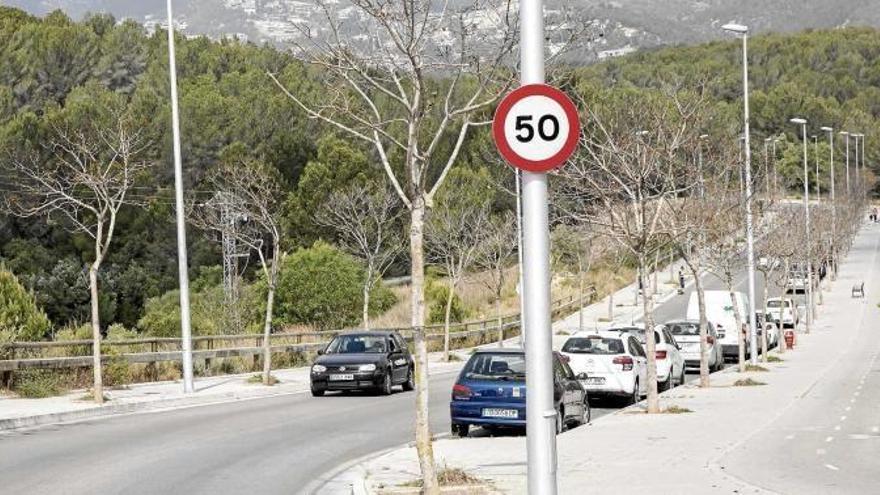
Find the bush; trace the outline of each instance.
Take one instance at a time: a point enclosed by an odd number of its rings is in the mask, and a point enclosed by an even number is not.
[[[342,328],[355,325],[360,322],[362,314],[362,286],[366,271],[357,259],[324,242],[318,241],[310,248],[298,250],[284,259],[276,295],[276,314],[278,322],[289,324],[305,324],[321,329]],[[371,293],[371,313],[387,310],[396,302],[392,292],[380,284]]]
[[[50,329],[50,321],[43,311],[38,308],[34,295],[28,292],[13,274],[0,265],[0,342],[23,341],[33,341],[42,339]]]
[[[27,369],[15,374],[13,386],[13,390],[20,396],[26,398],[45,398],[60,395],[65,392],[58,373],[53,370]]]
[[[426,290],[426,298],[429,310],[428,317],[429,323],[443,323],[445,320],[445,311],[449,289],[446,285],[434,280],[429,280]],[[468,316],[468,312],[463,302],[457,294],[453,294],[452,302],[450,310],[450,322],[463,322]]]
[[[222,285],[214,285],[197,292],[191,292],[191,325],[193,335],[237,334],[247,330],[254,331],[261,327],[264,305],[259,299],[263,296],[258,285],[241,287],[241,298],[237,309],[241,322],[237,324],[234,315],[235,310],[227,305]],[[179,337],[180,331],[179,290],[172,290],[158,297],[148,299],[145,308],[144,315],[138,322],[138,328],[149,336],[164,337]]]

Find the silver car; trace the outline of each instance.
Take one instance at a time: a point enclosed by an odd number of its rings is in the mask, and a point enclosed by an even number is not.
[[[685,362],[685,366],[689,368],[700,368],[700,347],[699,320],[675,320],[664,323],[664,325],[674,337],[676,342],[681,346],[680,352]],[[723,368],[724,362],[721,345],[717,344],[717,333],[710,321],[707,329],[708,333],[707,340],[709,346],[708,353],[708,363],[710,371],[716,371]]]

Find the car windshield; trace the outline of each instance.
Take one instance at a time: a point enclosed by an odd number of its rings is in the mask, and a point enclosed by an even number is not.
[[[620,354],[624,352],[622,341],[618,338],[605,338],[598,336],[590,337],[573,337],[567,340],[562,349],[562,352],[576,354],[592,354],[607,355]]]
[[[516,354],[500,353],[496,354],[486,353],[479,353],[471,357],[463,371],[464,377],[469,379],[492,380],[524,380],[526,367],[524,354]]]
[[[386,353],[386,344],[384,336],[368,335],[343,335],[336,337],[326,349],[326,354],[374,353]]]
[[[639,339],[640,343],[645,344],[646,342],[644,329],[632,329],[631,332]],[[654,332],[655,339],[655,343],[660,343],[660,337],[659,332]]]
[[[788,301],[782,302],[784,301],[778,300],[771,300],[767,302],[768,309],[769,308],[778,308],[787,307],[789,306]]]
[[[695,323],[675,323],[673,324],[666,324],[671,333],[676,336],[699,336],[699,325]]]

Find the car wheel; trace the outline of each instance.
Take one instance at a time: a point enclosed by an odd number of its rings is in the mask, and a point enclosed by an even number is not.
[[[672,385],[673,378],[672,377],[672,370],[670,370],[665,381],[659,383],[658,391],[661,392],[667,391],[671,389]]]
[[[392,387],[391,374],[390,372],[386,372],[384,376],[382,385],[380,387],[380,393],[383,395],[391,395],[392,391]]]
[[[452,424],[452,433],[460,438],[464,438],[468,437],[469,433],[469,425],[465,424]]]
[[[320,397],[324,395],[325,394],[325,390],[324,389],[320,389],[313,387],[311,387],[311,395],[314,397]]]
[[[410,367],[407,374],[407,378],[402,387],[404,391],[412,391],[415,387],[413,370]]]
[[[627,405],[631,405],[636,404],[640,398],[639,383],[637,379],[634,383],[632,395],[627,399]]]
[[[684,385],[686,381],[686,372],[684,366],[683,366],[681,370],[680,377],[678,381],[678,385]]]
[[[580,424],[583,425],[589,424],[591,420],[591,410],[589,402],[585,396],[584,403],[584,411],[581,420]]]

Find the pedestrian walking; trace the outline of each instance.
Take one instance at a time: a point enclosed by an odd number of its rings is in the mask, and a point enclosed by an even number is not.
[[[678,272],[679,286],[679,294],[683,294],[684,292],[685,282],[685,278],[682,267],[680,268]]]

